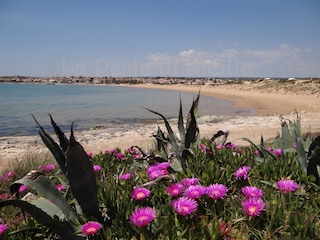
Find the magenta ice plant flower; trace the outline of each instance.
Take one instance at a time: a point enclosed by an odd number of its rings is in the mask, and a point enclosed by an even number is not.
[[[66,189],[64,185],[60,184],[57,184],[56,187],[59,191],[62,191]]]
[[[190,215],[192,213],[197,210],[198,204],[195,200],[184,196],[182,197],[181,197],[172,201],[171,204],[173,208],[178,214],[186,216],[186,215]]]
[[[138,227],[141,227],[146,226],[152,222],[155,218],[156,216],[156,212],[154,208],[148,207],[137,208],[130,216],[130,219],[131,223]]]
[[[4,182],[8,182],[10,178],[14,177],[16,175],[14,171],[10,171],[6,173],[1,176],[1,181]]]
[[[134,188],[134,189],[132,193],[132,198],[136,200],[142,200],[146,198],[150,195],[150,190],[146,188],[142,187],[138,187]]]
[[[216,183],[217,184],[212,184],[208,186],[207,185],[206,191],[207,195],[211,198],[215,200],[221,198],[219,199],[223,199],[228,190],[228,189],[225,185]]]
[[[127,181],[131,178],[131,173],[123,173],[119,178],[119,179]]]
[[[49,164],[45,165],[40,167],[40,168],[42,171],[49,172],[55,170],[55,165],[53,164]]]
[[[94,165],[93,168],[94,172],[100,171],[101,170],[101,166],[97,165]]]
[[[90,221],[88,222],[83,225],[82,226],[82,233],[87,236],[91,235],[95,235],[102,227],[102,225],[98,222],[94,221]]]
[[[92,158],[93,154],[93,152],[87,152],[88,157],[91,158]]]
[[[242,207],[246,214],[249,216],[253,217],[258,216],[260,215],[263,210],[264,212],[266,207],[264,201],[260,198],[247,198],[249,199],[245,199],[242,203]]]
[[[4,200],[8,198],[9,195],[7,193],[3,193],[1,194],[0,195],[0,200]]]
[[[106,150],[105,153],[106,155],[115,153],[115,149],[110,149],[112,150]]]
[[[299,187],[299,185],[295,182],[293,180],[287,179],[282,179],[277,182],[277,186],[278,188],[281,192],[288,193],[296,191]]]
[[[273,151],[276,156],[280,157],[282,154],[282,150],[283,149],[280,148],[276,149]]]
[[[0,236],[3,235],[8,228],[8,225],[6,224],[0,224]]]
[[[28,186],[26,185],[21,185],[18,191],[20,193],[21,193],[27,190],[28,188]]]
[[[206,193],[206,187],[199,185],[193,185],[189,186],[186,190],[185,188],[184,195],[190,198],[197,199],[201,197],[202,195]]]
[[[234,173],[235,178],[238,180],[242,178],[245,180],[248,179],[248,173],[251,168],[250,166],[243,166],[239,168],[234,172]]]
[[[183,189],[183,185],[179,183],[175,183],[167,187],[167,191],[170,196],[175,197],[182,193]]]
[[[242,188],[242,192],[246,198],[260,198],[262,197],[264,193],[263,192],[260,188],[253,186],[247,186]]]
[[[117,159],[123,159],[121,160],[125,159],[124,155],[120,152],[118,153],[116,153],[115,156]]]
[[[218,144],[216,147],[216,149],[224,149],[226,147],[222,144]]]
[[[185,178],[181,180],[181,183],[186,187],[188,187],[192,185],[198,185],[199,183],[199,178]]]

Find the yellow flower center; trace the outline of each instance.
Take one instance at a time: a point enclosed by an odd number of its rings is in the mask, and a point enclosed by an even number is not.
[[[145,194],[142,192],[138,192],[140,193],[137,193],[136,197],[139,199],[141,199],[145,197]]]
[[[90,227],[86,229],[88,230],[86,232],[89,234],[96,233],[97,229],[94,227]]]
[[[250,206],[248,209],[249,213],[251,214],[255,214],[257,211],[257,207],[255,206]]]
[[[139,223],[140,222],[144,222],[144,221],[148,220],[148,217],[144,215],[139,217],[138,218]]]

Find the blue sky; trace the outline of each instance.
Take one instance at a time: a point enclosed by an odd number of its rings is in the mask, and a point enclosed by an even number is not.
[[[170,0],[154,1],[150,0],[86,1],[0,0],[0,75],[57,76],[147,76],[222,77],[320,77],[320,0],[242,0],[208,1]]]

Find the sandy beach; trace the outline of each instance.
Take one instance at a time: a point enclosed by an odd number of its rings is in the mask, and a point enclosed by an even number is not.
[[[201,95],[211,96],[234,101],[237,107],[249,108],[256,111],[255,116],[203,116],[199,118],[198,123],[201,137],[205,137],[209,138],[220,129],[229,130],[229,135],[228,140],[241,145],[249,144],[241,139],[244,137],[248,138],[254,142],[259,143],[261,134],[266,141],[271,141],[281,129],[280,124],[280,115],[292,120],[296,118],[295,109],[302,118],[302,133],[309,131],[316,133],[320,133],[320,83],[316,81],[293,81],[286,84],[282,83],[276,83],[272,80],[269,81],[244,81],[239,84],[192,85],[170,85],[148,84],[129,85],[128,87],[151,88],[170,90],[180,92],[192,92],[196,96],[200,89]],[[154,146],[154,142],[151,135],[156,132],[158,125],[165,131],[164,123],[160,122],[156,124],[143,124],[133,127],[120,129],[114,132],[110,132],[106,129],[101,129],[86,131],[76,131],[75,134],[77,140],[84,146],[85,150],[89,152],[98,153],[118,147],[124,150],[133,145],[137,145],[147,150]],[[6,167],[9,162],[13,160],[19,160],[27,153],[39,153],[47,151],[39,136],[4,136],[0,138],[0,158],[1,168]],[[175,122],[171,125],[176,126]]]

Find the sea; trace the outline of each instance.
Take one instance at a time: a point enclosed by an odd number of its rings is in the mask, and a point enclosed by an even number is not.
[[[146,110],[147,108],[160,113],[169,119],[178,117],[180,98],[182,102],[183,115],[186,117],[193,101],[198,95],[191,93],[167,90],[137,88],[128,86],[108,85],[46,84],[21,84],[0,84],[0,136],[14,136],[37,135],[37,128],[32,115],[49,134],[53,132],[48,113],[51,114],[55,121],[63,131],[69,131],[73,122],[73,130],[87,130],[101,128],[116,128],[120,126],[131,126],[137,124],[146,124],[155,122],[161,120],[159,116]],[[235,102],[212,97],[204,96],[200,94],[199,113],[200,116],[226,116],[253,115],[255,112],[251,109],[236,108]]]

